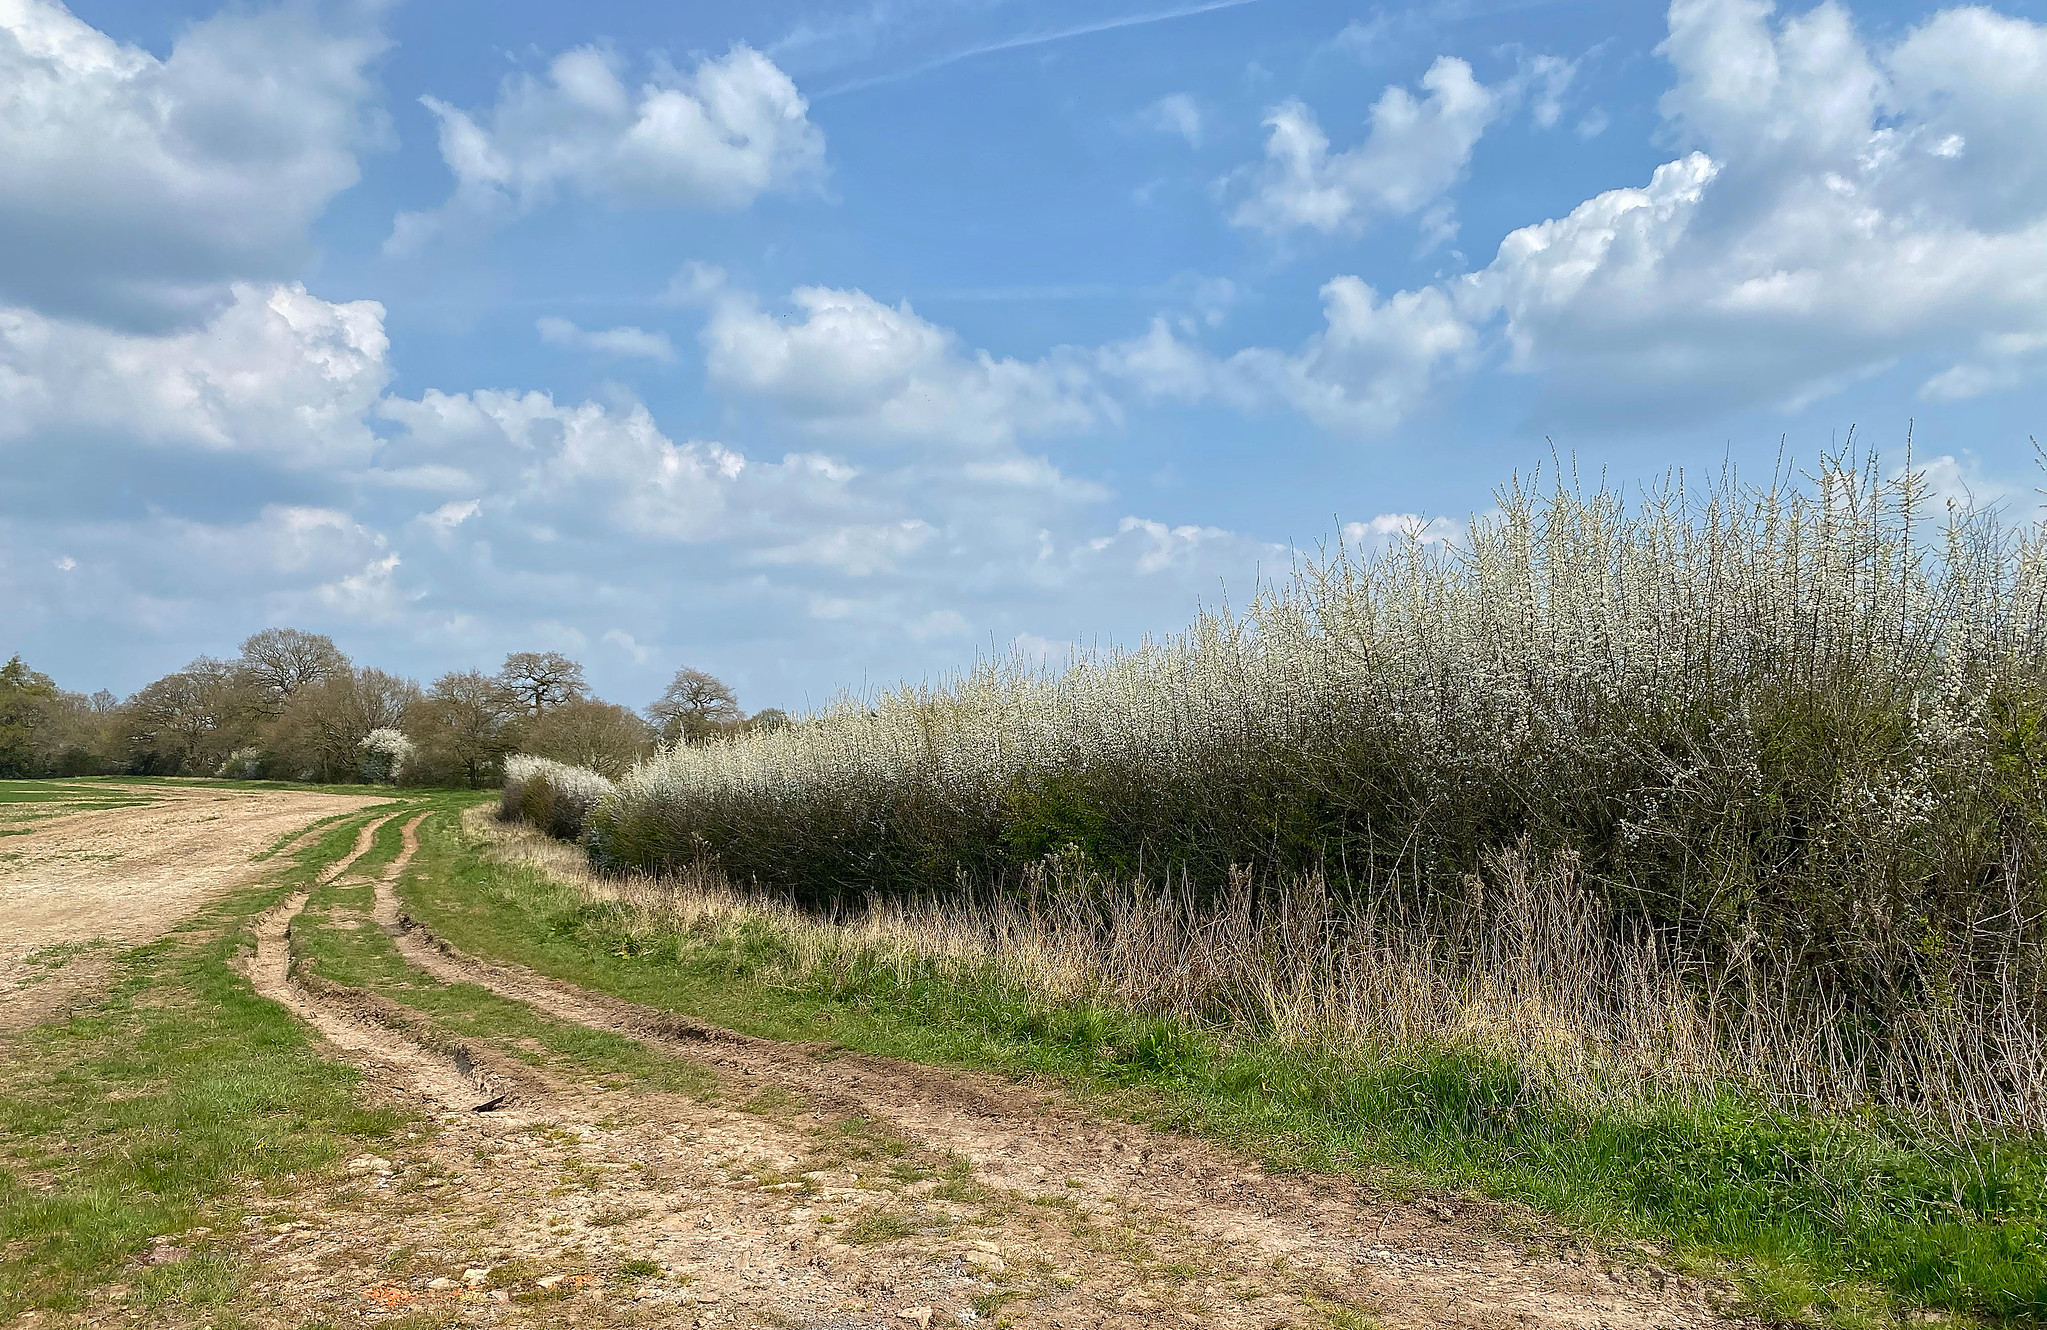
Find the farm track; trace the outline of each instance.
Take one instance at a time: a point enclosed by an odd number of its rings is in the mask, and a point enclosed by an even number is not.
[[[311,973],[301,973],[291,951],[292,926],[310,900],[310,891],[299,891],[257,919],[255,955],[245,960],[242,971],[259,993],[280,1003],[359,1063],[372,1063],[386,1083],[410,1087],[429,1109],[441,1112],[485,1112],[505,1108],[516,1100],[536,1099],[532,1080],[494,1068],[497,1058],[476,1053],[467,1044],[439,1039],[426,1024],[393,1003],[365,991],[328,982]],[[341,880],[373,844],[376,834],[395,814],[364,824],[349,854],[322,872],[317,881],[322,886]],[[403,849],[377,878],[377,889],[384,893],[417,852],[416,826],[427,814],[417,814],[403,827]]]
[[[554,980],[517,965],[466,956],[403,911],[395,872],[378,878],[374,917],[409,963],[446,984],[473,984],[562,1021],[627,1036],[658,1052],[702,1063],[739,1082],[791,1092],[820,1112],[886,1122],[929,1149],[967,1159],[979,1184],[1024,1195],[1055,1180],[1075,1202],[1157,1216],[1184,1232],[1203,1236],[1229,1267],[1250,1270],[1282,1265],[1317,1271],[1388,1324],[1438,1325],[1653,1326],[1708,1323],[1715,1319],[1696,1286],[1658,1274],[1648,1292],[1618,1285],[1597,1263],[1575,1258],[1533,1259],[1483,1235],[1484,1215],[1475,1209],[1376,1203],[1335,1182],[1274,1176],[1203,1142],[1100,1119],[1055,1094],[1025,1089],[1011,1082],[808,1045],[762,1040]],[[408,856],[416,841],[416,820],[404,828]]]

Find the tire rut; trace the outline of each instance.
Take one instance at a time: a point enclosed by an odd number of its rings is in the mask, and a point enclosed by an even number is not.
[[[1369,1287],[1391,1321],[1438,1325],[1446,1307],[1482,1322],[1583,1327],[1702,1325],[1718,1322],[1700,1285],[1656,1272],[1653,1290],[1620,1286],[1585,1253],[1545,1257],[1487,1231],[1499,1222],[1499,1210],[1466,1202],[1386,1203],[1339,1182],[1276,1176],[1216,1146],[1098,1117],[1058,1094],[990,1076],[946,1071],[837,1049],[829,1044],[787,1044],[760,1039],[551,979],[519,965],[468,956],[405,913],[391,872],[375,883],[375,917],[408,962],[442,982],[473,984],[564,1021],[625,1035],[667,1055],[685,1057],[735,1076],[800,1093],[821,1110],[864,1115],[968,1160],[978,1180],[1022,1194],[1051,1188],[1173,1221],[1261,1264],[1316,1268]],[[404,828],[408,855],[416,843],[417,819]]]
[[[310,900],[311,890],[300,890],[258,918],[255,925],[256,949],[239,967],[260,994],[278,1002],[356,1060],[409,1088],[441,1112],[490,1113],[540,1097],[534,1078],[503,1065],[503,1060],[437,1034],[428,1021],[377,995],[328,981],[296,961],[291,948],[292,925]],[[398,815],[392,814],[364,824],[350,853],[320,873],[315,885],[328,885],[340,879],[372,847],[377,831]],[[381,891],[405,869],[417,847],[415,828],[427,814],[418,814],[403,829],[404,844],[399,855],[377,877]]]

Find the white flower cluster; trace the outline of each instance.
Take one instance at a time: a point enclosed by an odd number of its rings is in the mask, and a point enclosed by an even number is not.
[[[371,730],[360,745],[364,753],[362,775],[369,783],[395,783],[401,780],[405,771],[416,759],[418,750],[413,740],[400,730],[386,727]]]
[[[705,799],[799,808],[814,799],[841,805],[914,784],[940,807],[990,807],[1019,775],[1088,766],[1233,778],[1217,755],[1292,752],[1332,770],[1362,726],[1403,757],[1415,804],[1458,800],[1482,771],[1484,788],[1564,800],[1569,772],[1651,766],[1664,799],[1705,798],[1772,754],[1762,710],[1789,695],[1907,716],[1906,760],[1892,753],[1868,769],[1868,787],[1824,792],[1834,811],[1819,834],[1850,839],[1903,833],[1962,762],[1981,762],[1982,711],[1994,680],[2037,679],[2047,658],[2047,568],[2041,530],[2005,531],[1994,514],[1963,511],[1929,522],[1921,481],[1831,467],[1803,488],[1756,491],[1723,484],[1700,496],[1675,485],[1631,505],[1615,492],[1509,490],[1459,547],[1411,541],[1370,559],[1343,548],[1303,564],[1239,615],[1209,611],[1180,637],[1085,656],[1057,675],[1020,656],[988,662],[944,686],[905,687],[871,700],[847,697],[794,727],[665,751],[622,778],[616,811],[685,826]],[[1652,808],[1620,812],[1653,824]]]
[[[588,816],[616,791],[612,782],[597,771],[540,757],[520,754],[506,758],[501,806],[505,817],[524,819],[559,837],[575,839]]]
[[[257,746],[246,746],[232,751],[215,773],[217,778],[253,780],[262,778],[264,772],[266,755],[263,749]]]

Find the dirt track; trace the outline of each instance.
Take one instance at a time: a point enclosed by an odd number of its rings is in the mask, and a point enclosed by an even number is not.
[[[1655,1271],[1619,1276],[1578,1252],[1539,1256],[1497,1235],[1484,1207],[1377,1203],[1340,1185],[1277,1177],[1212,1146],[1090,1116],[1056,1092],[829,1050],[750,1039],[455,952],[406,916],[396,888],[417,822],[404,826],[405,856],[377,878],[370,920],[329,916],[329,926],[379,925],[416,969],[446,984],[474,984],[567,1023],[626,1035],[665,1055],[711,1067],[725,1087],[716,1103],[540,1075],[481,1050],[438,1044],[354,989],[314,988],[292,998],[393,1090],[442,1109],[437,1136],[404,1163],[362,1161],[389,1195],[411,1178],[439,1197],[378,1242],[418,1252],[427,1267],[409,1280],[383,1280],[345,1253],[367,1250],[361,1221],[336,1208],[303,1234],[298,1272],[344,1264],[341,1278],[277,1292],[309,1315],[379,1307],[464,1310],[483,1319],[534,1318],[544,1306],[510,1302],[514,1290],[564,1298],[541,1318],[583,1323],[751,1324],[861,1327],[969,1323],[994,1315],[1015,1326],[1314,1325],[1471,1326],[1642,1327],[1714,1322],[1700,1288]],[[518,1086],[493,1112],[463,1111],[514,1081]],[[660,1272],[622,1277],[634,1260]],[[487,1209],[489,1233],[467,1232]]]
[[[62,814],[4,842],[0,868],[0,1030],[40,1021],[91,988],[110,952],[157,938],[218,893],[254,880],[260,871],[251,859],[294,830],[373,801],[363,796],[148,785],[149,805]],[[66,949],[80,953],[58,970],[34,962]]]

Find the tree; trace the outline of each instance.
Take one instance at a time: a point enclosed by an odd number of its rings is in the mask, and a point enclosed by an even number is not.
[[[184,669],[148,684],[122,706],[118,722],[128,765],[140,773],[212,775],[228,754],[252,738],[261,713],[261,699],[249,676],[236,665],[202,656]]]
[[[745,727],[749,732],[770,733],[787,728],[793,723],[785,711],[779,708],[766,708],[750,716],[745,722]]]
[[[615,779],[651,753],[656,735],[647,722],[626,708],[594,699],[576,699],[516,722],[517,751],[595,770]]]
[[[710,674],[684,667],[678,671],[660,699],[648,706],[647,714],[658,727],[665,742],[701,743],[739,723],[744,716],[730,687]]]
[[[497,678],[475,671],[449,673],[436,680],[426,696],[409,708],[400,726],[420,748],[419,758],[412,770],[412,780],[453,782],[456,778],[473,787],[494,781],[501,761],[512,745],[508,722],[520,704]]]
[[[48,722],[59,698],[59,691],[50,677],[28,667],[17,653],[0,669],[0,777],[24,777],[42,774],[45,768],[38,741],[39,733]]]
[[[361,777],[364,758],[363,742],[374,730],[396,728],[409,707],[422,695],[414,682],[374,669],[352,670],[299,688],[273,729],[273,741],[290,774],[328,781],[351,781]]]
[[[56,776],[107,774],[119,770],[124,766],[114,732],[118,701],[103,688],[90,697],[60,690],[36,735],[36,745],[43,773]]]
[[[536,715],[546,709],[587,695],[588,687],[582,666],[561,653],[552,651],[543,653],[525,652],[508,654],[497,681]]]
[[[241,644],[240,666],[250,675],[272,714],[280,712],[303,688],[337,678],[349,670],[350,662],[329,637],[290,628],[272,628],[252,635]]]

